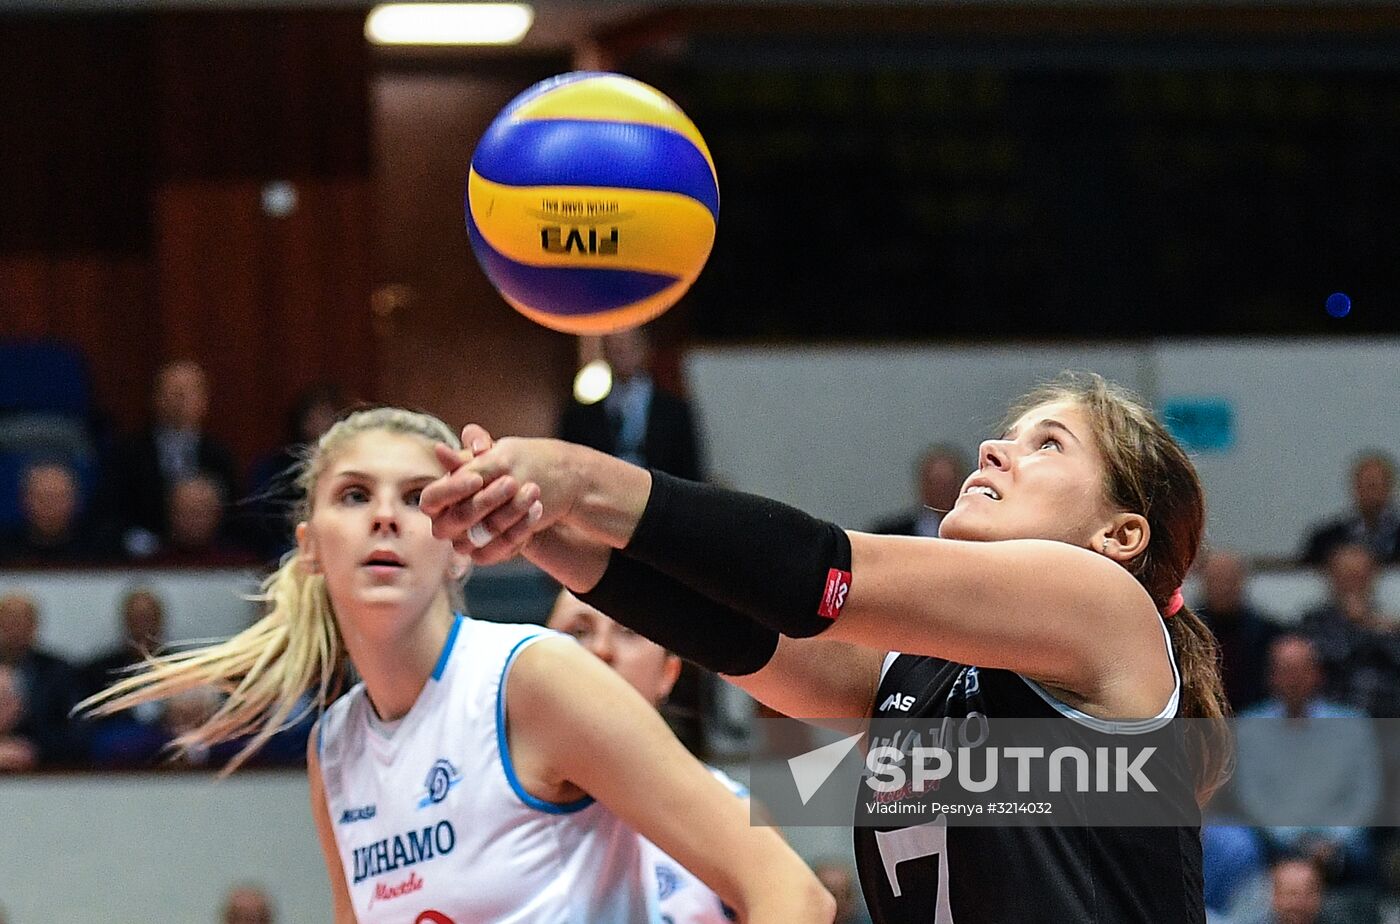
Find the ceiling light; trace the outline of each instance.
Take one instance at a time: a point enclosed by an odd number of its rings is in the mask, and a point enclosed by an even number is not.
[[[430,45],[513,44],[519,42],[530,28],[534,15],[532,7],[522,3],[390,3],[375,7],[368,15],[365,26],[365,36],[375,44],[412,45]]]

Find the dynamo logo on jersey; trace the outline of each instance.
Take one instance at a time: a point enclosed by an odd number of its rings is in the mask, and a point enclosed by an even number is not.
[[[679,888],[681,883],[678,874],[666,864],[657,863],[655,867],[658,891],[658,900],[664,901],[670,898]]]
[[[433,765],[425,780],[425,792],[416,806],[420,809],[442,802],[447,796],[452,787],[460,782],[460,775],[455,767],[445,759],[438,759]]]

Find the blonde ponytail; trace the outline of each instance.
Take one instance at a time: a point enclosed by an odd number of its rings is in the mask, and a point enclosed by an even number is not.
[[[252,736],[221,773],[226,774],[238,768],[276,733],[304,719],[306,710],[296,711],[307,693],[314,693],[312,707],[321,709],[344,690],[351,668],[323,576],[307,572],[295,550],[284,558],[279,568],[264,580],[260,593],[251,598],[265,607],[265,615],[247,629],[222,642],[151,658],[134,673],[80,703],[74,711],[102,717],[148,702],[165,699],[196,688],[211,687],[226,695],[222,704],[206,722],[170,742],[177,755],[194,748]],[[315,484],[334,452],[352,437],[373,430],[414,436],[460,448],[460,443],[447,425],[430,416],[396,408],[376,408],[355,412],[333,426],[320,440],[297,478],[304,497],[295,516],[296,522],[308,518]],[[455,605],[461,602],[461,588],[455,585],[450,597]]]
[[[263,583],[261,592],[252,599],[267,606],[266,614],[249,628],[220,643],[149,658],[139,673],[123,679],[79,704],[78,711],[103,717],[151,701],[167,699],[193,689],[209,686],[226,695],[221,705],[205,723],[170,742],[176,754],[250,735],[251,739],[222,770],[226,774],[238,768],[276,733],[305,718],[305,710],[294,713],[308,691],[315,691],[315,703],[324,705],[342,692],[348,672],[348,663],[322,576],[305,572],[295,551]]]

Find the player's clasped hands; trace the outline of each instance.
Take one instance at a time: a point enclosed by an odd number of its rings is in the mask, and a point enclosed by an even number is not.
[[[496,443],[485,429],[473,423],[462,430],[463,449],[459,452],[439,443],[434,450],[447,473],[424,488],[418,505],[433,521],[434,536],[451,540],[458,551],[470,555],[477,564],[494,564],[513,558],[534,534],[548,528],[569,510],[572,500],[567,491],[568,479],[554,440],[507,438]],[[550,490],[546,497],[542,485]]]

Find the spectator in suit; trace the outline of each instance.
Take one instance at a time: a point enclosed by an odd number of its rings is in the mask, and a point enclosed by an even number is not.
[[[558,430],[560,438],[582,444],[638,464],[692,480],[704,480],[705,474],[694,415],[689,401],[656,387],[649,370],[651,354],[647,335],[638,328],[602,337],[604,357],[612,369],[613,385],[605,399],[586,405],[571,397],[561,417]]]
[[[1302,633],[1311,640],[1326,671],[1325,692],[1330,698],[1353,706],[1379,718],[1400,717],[1400,638],[1393,618],[1381,612],[1376,601],[1377,561],[1367,546],[1357,543],[1345,543],[1333,549],[1327,562],[1329,600],[1305,614],[1301,622]]]
[[[1237,712],[1254,704],[1265,696],[1269,645],[1279,631],[1275,621],[1266,617],[1246,600],[1245,592],[1248,576],[1247,566],[1242,556],[1228,549],[1217,548],[1212,550],[1201,566],[1204,601],[1198,613],[1214,633],[1220,645],[1223,683],[1232,709]]]
[[[1304,563],[1316,566],[1325,564],[1333,551],[1342,544],[1357,543],[1365,545],[1380,563],[1400,563],[1400,515],[1393,498],[1396,465],[1388,454],[1378,451],[1369,451],[1359,456],[1352,467],[1351,476],[1352,509],[1314,528],[1307,539],[1302,554]]]
[[[46,766],[70,766],[81,763],[86,755],[85,729],[69,719],[69,713],[80,697],[81,690],[77,673],[66,661],[37,647],[39,616],[36,602],[25,594],[13,593],[0,598],[0,663],[11,667],[18,676],[26,708],[16,730],[36,744],[40,764]]]
[[[872,532],[884,534],[936,537],[944,514],[956,503],[963,482],[973,468],[965,453],[950,444],[936,444],[927,448],[919,457],[915,472],[918,503],[915,508],[877,522],[872,528]]]
[[[1359,908],[1374,907],[1375,855],[1367,825],[1373,824],[1383,801],[1383,768],[1380,741],[1363,712],[1322,696],[1322,674],[1314,646],[1300,635],[1286,634],[1276,638],[1270,649],[1270,698],[1241,714],[1238,729],[1238,764],[1235,785],[1240,804],[1253,822],[1264,825],[1259,832],[1274,855],[1306,855],[1339,887],[1335,900]]]
[[[226,525],[227,508],[220,484],[208,475],[198,474],[180,479],[171,486],[168,498],[169,537],[163,548],[149,559],[150,563],[165,567],[242,567],[259,564],[258,556],[240,544]]]
[[[163,604],[152,590],[137,587],[126,594],[121,602],[122,642],[90,661],[83,669],[83,694],[91,695],[119,679],[124,669],[143,662],[147,656],[159,653],[166,641],[166,622]],[[162,730],[163,709],[159,704],[147,703],[119,715],[97,720],[88,719],[91,758],[98,767],[149,765],[147,761],[169,737]],[[133,751],[141,751],[138,760],[125,759]]]
[[[103,546],[94,528],[81,515],[81,495],[77,475],[67,463],[57,460],[32,462],[21,475],[20,502],[23,524],[5,543],[0,558],[8,567],[90,563],[103,557]]]
[[[151,589],[140,587],[127,592],[121,602],[120,611],[123,639],[118,645],[104,652],[87,663],[83,669],[84,695],[92,694],[116,681],[125,668],[141,663],[147,656],[159,653],[166,641],[166,620],[164,607],[159,597]]]
[[[149,427],[121,446],[116,460],[111,499],[121,523],[123,547],[129,556],[141,558],[151,555],[170,539],[169,504],[172,487],[178,482],[200,474],[215,481],[223,499],[238,498],[238,478],[231,453],[204,429],[209,407],[208,381],[202,367],[191,361],[178,361],[167,364],[157,375],[152,400],[153,419]]]

